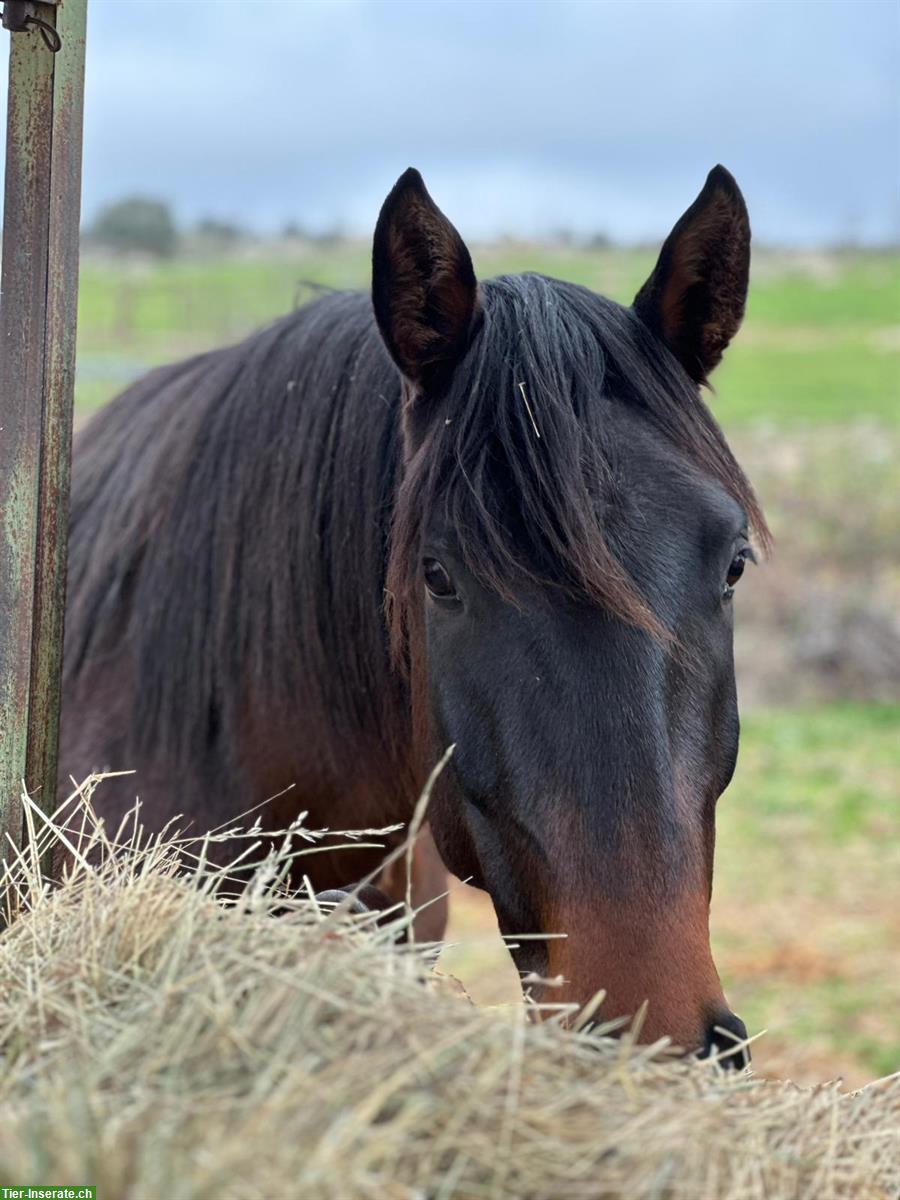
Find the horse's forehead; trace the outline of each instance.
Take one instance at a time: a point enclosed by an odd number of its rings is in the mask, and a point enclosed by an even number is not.
[[[748,518],[743,508],[721,483],[685,454],[645,415],[626,404],[611,404],[608,409],[606,424],[606,441],[614,478],[621,492],[664,515],[669,529],[681,520],[692,528],[701,527],[713,534],[725,535],[746,529]]]

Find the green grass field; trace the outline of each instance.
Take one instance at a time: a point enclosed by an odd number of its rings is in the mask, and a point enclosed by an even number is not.
[[[777,255],[762,252],[756,256],[746,326],[716,376],[715,410],[725,425],[768,421],[787,426],[871,417],[895,426],[900,422],[900,255]],[[79,325],[78,409],[82,414],[102,404],[142,368],[243,336],[310,297],[309,283],[331,287],[365,287],[368,281],[368,247],[355,243],[275,255],[130,266],[86,259],[82,267]],[[484,277],[512,271],[534,270],[583,284],[628,303],[652,267],[652,255],[640,251],[556,249],[511,245],[483,248],[475,254],[477,271]]]
[[[758,1047],[758,1064],[794,1075],[846,1074],[854,1082],[900,1069],[900,853],[900,705],[834,705],[828,707],[754,712],[745,717],[739,770],[719,809],[716,888],[713,909],[714,946],[728,995],[751,1029],[769,1031]]]

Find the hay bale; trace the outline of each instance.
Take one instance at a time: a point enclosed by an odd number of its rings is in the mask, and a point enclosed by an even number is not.
[[[32,852],[9,871],[3,887],[15,919],[0,938],[0,1172],[2,1182],[94,1183],[102,1200],[205,1197],[475,1198],[635,1200],[892,1197],[900,1195],[900,1078],[846,1096],[834,1085],[804,1090],[661,1055],[625,1042],[525,1022],[521,1009],[478,1010],[431,973],[427,951],[398,948],[383,929],[279,895],[285,849],[258,871],[242,902],[222,904],[223,877],[198,863],[184,874],[174,843],[131,837],[116,851],[91,827],[92,855],[83,855],[60,888],[38,890]]]

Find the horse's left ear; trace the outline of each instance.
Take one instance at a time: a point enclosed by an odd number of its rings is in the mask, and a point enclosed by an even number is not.
[[[468,347],[477,310],[477,285],[470,254],[460,235],[431,198],[418,171],[411,168],[400,177],[382,207],[374,234],[372,296],[376,319],[387,349],[404,376],[424,391],[444,383]]]
[[[664,341],[696,382],[704,384],[738,329],[743,317],[748,287],[750,252],[750,227],[745,201],[732,175],[721,165],[713,167],[699,196],[679,220],[663,245],[655,270],[634,299],[634,307],[641,319]]]

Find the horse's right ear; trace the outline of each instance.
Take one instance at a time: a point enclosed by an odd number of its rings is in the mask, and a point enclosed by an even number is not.
[[[387,348],[403,375],[424,392],[445,382],[468,347],[478,307],[477,286],[471,258],[461,236],[432,200],[417,170],[410,168],[400,177],[382,207],[374,235],[372,298],[377,323]]]

